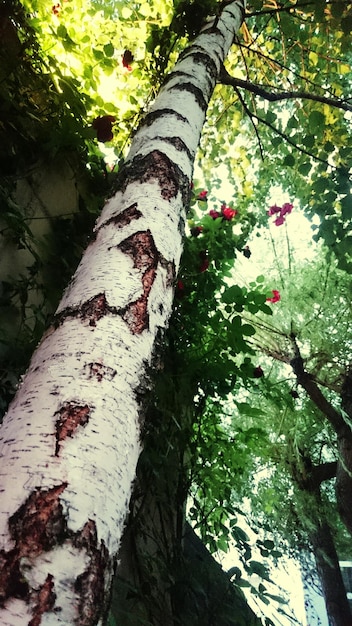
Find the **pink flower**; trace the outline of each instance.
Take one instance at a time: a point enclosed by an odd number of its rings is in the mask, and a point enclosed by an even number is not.
[[[225,220],[229,221],[234,217],[236,216],[238,212],[230,207],[227,207],[224,203],[221,207],[221,211],[222,215]]]
[[[216,218],[221,217],[221,214],[217,211],[212,209],[212,210],[209,211],[208,215],[212,217],[214,219],[218,219]]]
[[[284,203],[282,207],[280,207],[276,205],[271,206],[267,212],[268,216],[271,216],[279,214],[274,221],[274,225],[278,226],[282,225],[285,221],[285,217],[286,215],[291,213],[293,208],[293,204],[291,203]]]
[[[266,298],[267,303],[268,302],[275,303],[279,301],[280,301],[281,297],[279,291],[277,290],[272,290],[273,297]]]
[[[285,216],[283,215],[289,214],[291,213],[293,208],[293,204],[289,203],[284,203],[281,209],[280,214],[280,215]]]
[[[275,205],[271,206],[267,212],[267,213],[269,216],[273,216],[275,214],[280,213],[281,209],[281,207],[276,206],[278,205]]]
[[[204,190],[200,192],[197,198],[198,200],[202,201],[206,201],[207,199],[207,195],[208,191],[206,190]]]

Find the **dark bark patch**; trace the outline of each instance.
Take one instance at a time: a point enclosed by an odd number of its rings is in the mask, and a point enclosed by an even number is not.
[[[100,293],[102,294],[98,294],[83,304],[81,308],[81,315],[83,320],[89,320],[89,325],[95,327],[97,322],[103,317],[105,316],[108,311],[108,305],[106,300],[105,293]]]
[[[168,108],[161,108],[150,112],[146,114],[141,123],[141,127],[145,126],[149,127],[156,121],[157,121],[162,117],[167,115],[175,117],[175,120],[180,121],[189,124],[188,119],[176,111],[172,109]]]
[[[103,541],[98,544],[96,525],[93,520],[89,520],[77,534],[74,539],[74,545],[78,548],[84,550],[89,558],[89,562],[84,572],[77,577],[75,583],[75,589],[79,597],[78,616],[74,622],[76,626],[94,626],[105,611],[106,598],[105,583],[107,571],[110,571],[111,567],[108,551]]]
[[[116,374],[116,370],[101,363],[97,362],[91,362],[93,363],[86,364],[84,368],[87,375],[88,379],[96,378],[100,383],[104,378],[110,381],[114,378]]]
[[[24,503],[9,519],[9,530],[11,538],[16,546],[8,552],[0,551],[0,602],[1,606],[9,597],[20,598],[29,600],[30,588],[21,570],[21,558],[26,557],[35,557],[57,545],[62,543],[67,535],[67,525],[59,497],[68,485],[64,483],[48,490],[35,489]],[[49,581],[44,584],[44,588],[41,596],[42,600],[42,606],[44,606],[44,596],[51,597],[50,603],[54,603],[53,593],[49,593]]]
[[[29,586],[20,569],[20,555],[18,549],[13,549],[7,553],[3,550],[0,551],[0,606],[2,606],[7,599],[11,597],[22,599],[28,598],[29,592]]]
[[[68,318],[78,319],[80,316],[83,321],[88,321],[90,327],[95,327],[97,322],[112,310],[109,306],[106,299],[105,293],[100,293],[85,302],[80,306],[72,307],[68,307],[55,316],[54,322],[52,328],[55,329],[62,325]]]
[[[29,496],[24,504],[9,518],[9,526],[11,537],[15,542],[21,557],[26,556],[34,557],[40,554],[44,551],[47,551],[60,542],[60,538],[64,538],[66,531],[66,523],[59,497],[66,488],[68,483],[64,483],[46,491],[38,488]]]
[[[177,165],[171,161],[167,155],[158,150],[155,150],[144,156],[138,155],[132,160],[128,162],[121,169],[117,181],[117,189],[124,191],[128,185],[134,182],[144,183],[153,180],[157,180],[160,187],[160,192],[163,199],[170,200],[176,196],[180,190],[184,204],[188,206],[190,195],[190,182]]]
[[[150,291],[155,279],[157,266],[159,261],[159,254],[150,231],[137,232],[120,243],[118,247],[133,260],[133,267],[142,271],[142,279],[143,293],[139,298],[122,309],[120,313],[122,317],[129,327],[133,334],[139,334],[149,327],[148,300]]]
[[[33,617],[28,624],[28,626],[40,626],[42,620],[42,616],[45,612],[49,612],[53,609],[55,605],[56,595],[54,591],[54,585],[53,576],[50,574],[48,574],[46,580],[36,593],[36,604],[33,610]]]
[[[66,402],[57,413],[59,417],[56,422],[55,426],[56,434],[56,439],[55,456],[59,456],[60,447],[60,443],[68,437],[73,437],[76,431],[79,426],[84,426],[88,423],[90,415],[90,407],[87,405],[81,406],[74,403]]]
[[[191,82],[185,82],[181,84],[173,86],[173,91],[187,91],[193,95],[198,105],[202,111],[207,111],[208,104],[203,94],[202,90],[197,87]]]
[[[117,228],[123,228],[129,224],[133,221],[138,219],[142,216],[142,212],[136,207],[138,207],[137,203],[133,203],[132,205],[128,207],[120,213],[110,218],[100,226],[99,230],[105,226],[113,223]]]
[[[218,71],[216,63],[213,60],[204,50],[203,48],[193,45],[191,48],[187,49],[182,53],[181,53],[179,58],[180,60],[186,58],[191,57],[194,61],[196,63],[203,66],[205,69],[205,76],[210,79],[212,86],[216,81],[218,77]]]
[[[169,287],[173,286],[176,276],[176,272],[175,263],[162,258],[160,262],[163,268],[166,269],[167,274],[166,277],[166,286]]]
[[[190,160],[193,159],[193,156],[185,143],[178,137],[160,137],[160,139],[172,145],[180,152],[185,152]]]

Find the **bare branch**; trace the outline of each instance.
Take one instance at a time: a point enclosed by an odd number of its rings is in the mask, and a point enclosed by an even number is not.
[[[265,89],[261,86],[242,79],[231,76],[224,67],[222,67],[219,76],[219,80],[222,84],[234,87],[234,89],[243,88],[252,93],[272,102],[290,99],[304,99],[318,102],[347,111],[352,111],[352,105],[343,100],[337,99],[330,97],[322,96],[303,91],[283,91],[278,93],[270,92]]]

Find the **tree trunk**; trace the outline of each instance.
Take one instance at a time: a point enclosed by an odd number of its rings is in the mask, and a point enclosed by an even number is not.
[[[244,0],[236,0],[224,6],[220,19],[208,25],[181,57],[135,136],[128,158],[120,175],[116,194],[109,200],[96,224],[93,237],[59,306],[54,321],[34,354],[27,373],[2,425],[0,483],[1,504],[0,525],[0,623],[4,626],[68,625],[91,626],[104,623],[110,594],[111,581],[140,449],[141,427],[143,423],[143,399],[150,386],[150,373],[155,367],[159,346],[171,312],[174,282],[182,249],[182,236],[195,155],[207,108],[220,68],[244,15]]]
[[[345,414],[345,420],[343,425],[337,434],[339,458],[336,479],[336,494],[338,509],[340,516],[351,536],[352,536],[352,432],[351,428],[352,420],[352,371],[348,369],[346,373],[341,392],[341,404]]]
[[[325,515],[320,490],[321,482],[333,478],[337,470],[338,462],[326,463],[319,466],[314,466],[309,456],[301,452],[299,462],[291,465],[292,476],[298,487],[306,496],[303,516],[299,514],[302,524],[306,529],[309,541],[311,545],[316,564],[317,572],[321,585],[330,626],[352,626],[352,616],[343,580],[338,557],[332,532]]]
[[[309,537],[312,545],[318,574],[321,584],[330,626],[352,626],[352,616],[344,584],[338,558],[336,551],[334,542],[329,525],[323,520],[312,533],[311,532]]]

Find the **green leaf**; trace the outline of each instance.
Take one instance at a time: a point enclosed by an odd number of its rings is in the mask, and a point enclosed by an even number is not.
[[[243,324],[241,328],[243,335],[247,336],[251,336],[255,334],[256,332],[255,328],[251,325],[247,324]]]
[[[302,176],[307,176],[310,171],[312,167],[311,163],[310,162],[306,162],[299,165],[298,170],[301,175],[302,173]]]
[[[234,285],[230,287],[222,294],[221,298],[224,303],[228,304],[236,302],[237,304],[243,302],[244,302],[244,297],[243,293],[242,288],[237,285]]]
[[[321,133],[322,130],[325,125],[325,118],[324,114],[317,110],[315,110],[310,113],[309,118],[309,127],[312,133],[316,134],[317,132]]]
[[[113,43],[109,43],[104,45],[104,54],[108,57],[112,57],[114,54],[114,46],[111,44]]]
[[[68,35],[66,27],[62,24],[61,23],[57,29],[57,35],[59,38],[63,38],[63,39],[67,37]]]
[[[287,154],[284,159],[283,161],[283,165],[286,166],[292,167],[295,163],[295,159],[293,155],[291,154]]]

